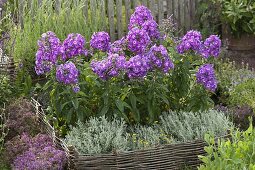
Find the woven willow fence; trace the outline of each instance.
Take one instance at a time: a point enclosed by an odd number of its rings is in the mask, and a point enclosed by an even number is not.
[[[83,3],[83,11],[85,17],[85,21],[89,20],[93,22],[99,22],[102,27],[102,30],[108,31],[111,35],[112,41],[117,38],[122,38],[128,25],[130,17],[133,12],[135,7],[139,5],[144,5],[148,7],[152,12],[154,17],[158,23],[161,23],[162,19],[167,17],[172,16],[177,24],[177,30],[181,34],[192,28],[196,20],[195,16],[196,10],[198,6],[200,0],[54,0],[55,4],[54,9],[58,14],[59,9],[64,6],[72,7],[72,5]],[[18,5],[18,20],[22,27],[24,22],[22,17],[26,10],[32,9],[36,13],[36,8],[40,8],[40,6],[44,0],[16,0]],[[0,2],[0,20],[2,15],[4,17],[4,12],[1,6],[1,0]],[[35,7],[34,4],[40,5]],[[6,1],[2,1],[2,3]]]

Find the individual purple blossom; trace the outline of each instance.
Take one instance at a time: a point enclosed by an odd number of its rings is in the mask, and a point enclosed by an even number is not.
[[[203,65],[199,68],[197,74],[196,72],[197,83],[202,84],[207,90],[215,92],[214,91],[216,90],[217,86],[217,82],[214,71],[213,66],[212,64],[205,64]]]
[[[119,76],[120,72],[125,70],[126,66],[126,59],[124,56],[116,54],[109,54],[109,55],[106,59],[99,61],[93,60],[91,63],[91,67],[93,72],[97,74],[101,79],[106,80],[113,77]]]
[[[125,54],[124,50],[125,51],[127,47],[126,48],[127,42],[126,37],[121,38],[123,39],[117,40],[111,44],[109,49],[108,53],[112,54],[116,54],[123,55]]]
[[[201,33],[197,31],[191,30],[192,31],[188,31],[186,35],[181,39],[180,43],[177,47],[177,52],[180,54],[182,54],[187,51],[192,50],[196,52],[198,52],[200,49],[202,42],[202,37]]]
[[[70,58],[77,56],[84,55],[86,56],[87,54],[87,50],[85,48],[85,41],[84,37],[80,34],[70,33],[66,39],[65,39],[61,48],[62,58],[64,61]]]
[[[152,20],[148,20],[142,24],[142,29],[144,29],[148,34],[150,38],[155,40],[160,38],[160,33],[158,27],[158,23],[157,25],[156,21]]]
[[[98,32],[93,34],[91,39],[90,42],[90,46],[94,49],[96,49],[104,52],[109,50],[110,42],[110,37],[108,33],[104,32]]]
[[[210,37],[206,39],[202,46],[201,45],[200,54],[205,58],[209,58],[210,56],[217,57],[219,56],[220,52],[221,45],[221,41],[219,37],[215,35],[211,35]]]
[[[145,30],[144,30],[136,27],[129,31],[129,32],[127,36],[128,45],[128,49],[133,52],[139,54],[140,54],[144,53],[147,47],[150,43],[150,38]]]
[[[75,93],[78,93],[80,90],[80,88],[78,84],[75,85],[74,84],[72,88]]]
[[[134,27],[141,26],[147,21],[149,20],[153,20],[153,17],[151,12],[147,7],[143,6],[139,6],[135,8],[135,12],[131,15],[130,20],[129,27],[128,25],[129,30],[133,29]]]
[[[150,68],[150,63],[149,58],[143,55],[137,55],[135,56],[130,58],[128,62],[127,63],[127,74],[130,79],[137,78],[141,78],[145,76],[146,76],[146,75]]]
[[[57,67],[56,76],[58,82],[63,83],[67,85],[71,84],[75,84],[78,83],[78,78],[79,72],[74,63],[70,62],[66,62],[68,63],[62,64]]]
[[[40,41],[39,39],[38,42],[38,49],[36,54],[35,69],[37,75],[41,75],[46,73],[50,71],[57,62],[58,58],[59,54],[60,56],[60,51],[61,43],[60,41],[54,33],[50,31],[49,31],[43,34],[42,34]]]
[[[174,68],[174,65],[169,56],[167,50],[163,45],[158,45],[160,46],[153,45],[155,46],[152,46],[148,54],[148,55],[152,69],[154,68],[162,70],[165,73],[167,73],[169,70]]]

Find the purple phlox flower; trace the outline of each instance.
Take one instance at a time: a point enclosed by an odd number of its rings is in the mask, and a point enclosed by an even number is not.
[[[209,58],[210,56],[217,57],[219,56],[220,52],[221,45],[221,41],[219,37],[216,35],[211,35],[210,37],[206,39],[204,43],[201,45],[200,54],[205,58]]]
[[[145,30],[144,30],[136,27],[129,31],[129,32],[127,36],[128,45],[128,49],[133,52],[137,54],[141,54],[144,53],[147,47],[150,43],[150,38]]]
[[[77,86],[78,86],[78,82],[79,72],[74,63],[70,62],[64,63],[66,64],[62,64],[58,66],[57,67],[56,74],[56,78],[58,82],[63,83],[66,85],[72,85],[73,87],[73,91],[78,93],[79,89]]]
[[[137,55],[135,56],[130,58],[128,62],[127,63],[127,74],[130,79],[137,78],[141,78],[147,75],[147,74],[151,67],[150,66],[150,61],[148,57],[143,55]]]
[[[139,6],[135,8],[135,12],[131,15],[130,20],[129,27],[128,25],[129,30],[133,29],[134,27],[141,26],[147,21],[149,20],[153,20],[153,17],[151,12],[147,7],[143,6]]]
[[[152,46],[148,54],[147,54],[149,58],[151,64],[151,69],[155,68],[158,69],[162,70],[165,73],[167,73],[169,70],[174,68],[174,65],[169,56],[167,50],[163,45],[158,45],[160,46],[153,45],[155,46]]]
[[[105,52],[109,50],[110,42],[110,37],[108,33],[104,32],[98,32],[93,34],[91,39],[90,42],[90,46],[94,49],[95,49]]]
[[[197,74],[196,72],[197,83],[202,84],[207,90],[215,92],[214,91],[216,90],[217,86],[217,82],[214,71],[213,66],[212,64],[205,64],[203,65],[199,68]]]
[[[197,31],[191,30],[192,31],[188,31],[186,35],[184,35],[184,36],[181,40],[178,46],[177,47],[177,52],[180,54],[182,54],[187,51],[192,50],[196,52],[199,52],[202,42],[202,37],[201,33]]]
[[[125,54],[124,50],[125,51],[127,47],[127,42],[126,37],[121,38],[123,39],[117,40],[114,42],[110,44],[110,47],[108,53],[113,54],[125,55],[123,54]]]
[[[158,28],[158,23],[157,25],[156,21],[152,20],[148,20],[144,22],[141,27],[146,31],[151,39],[155,40],[160,38],[160,32]]]
[[[38,41],[38,49],[36,54],[35,69],[37,75],[41,75],[46,73],[50,71],[53,67],[57,63],[58,57],[60,54],[61,43],[60,41],[54,33],[50,31],[42,34],[40,41],[39,39]]]
[[[110,78],[119,76],[120,72],[125,71],[126,65],[126,59],[124,56],[116,54],[109,54],[109,55],[106,59],[99,61],[93,60],[91,63],[91,67],[92,71],[98,75],[102,80],[106,80]]]
[[[68,36],[64,41],[62,47],[61,46],[62,60],[64,61],[68,59],[72,58],[76,56],[84,55],[87,56],[87,50],[85,48],[85,42],[86,42],[84,37],[80,34],[78,34],[72,33],[68,35]]]

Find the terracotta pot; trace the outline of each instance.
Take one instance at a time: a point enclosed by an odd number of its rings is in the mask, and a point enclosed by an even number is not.
[[[240,37],[236,37],[231,34],[230,31],[229,27],[225,26],[224,28],[223,26],[223,39],[227,48],[230,50],[243,51],[255,50],[255,35],[253,34],[249,34],[245,33],[241,34],[241,36]]]

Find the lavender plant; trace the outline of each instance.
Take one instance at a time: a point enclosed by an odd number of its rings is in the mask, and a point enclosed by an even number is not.
[[[51,107],[60,124],[75,124],[78,119],[83,120],[93,115],[105,115],[111,117],[116,114],[122,117],[129,123],[151,123],[159,117],[160,113],[169,109],[202,110],[208,109],[212,103],[210,99],[210,95],[217,87],[217,82],[214,74],[213,67],[209,62],[219,55],[221,42],[219,38],[214,35],[211,36],[203,42],[202,35],[197,31],[191,30],[182,38],[176,42],[172,39],[169,32],[163,32],[164,36],[161,36],[159,27],[153,18],[150,10],[143,6],[138,6],[131,17],[127,36],[110,44],[109,34],[105,32],[94,33],[87,45],[81,35],[77,34],[70,34],[66,40],[57,47],[53,55],[58,54],[57,61],[50,62],[50,68],[45,73],[50,80],[45,87],[53,87],[51,94]],[[161,45],[160,40],[164,40]]]

